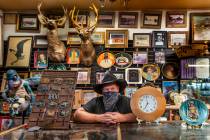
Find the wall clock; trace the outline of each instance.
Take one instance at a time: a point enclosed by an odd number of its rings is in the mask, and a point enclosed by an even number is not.
[[[147,86],[137,90],[133,95],[131,99],[130,105],[131,105],[132,112],[136,115],[138,119],[150,122],[154,121],[163,115],[165,111],[166,106],[166,102],[165,98],[162,94],[158,89],[154,87]]]

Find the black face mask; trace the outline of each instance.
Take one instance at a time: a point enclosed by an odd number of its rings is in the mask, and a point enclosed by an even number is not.
[[[110,112],[113,111],[114,108],[117,102],[119,97],[119,93],[115,92],[103,92],[103,101],[105,109],[106,112]]]

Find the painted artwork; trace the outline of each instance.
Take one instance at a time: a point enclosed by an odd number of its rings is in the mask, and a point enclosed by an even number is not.
[[[166,96],[171,92],[179,92],[179,90],[178,81],[163,81],[162,84],[162,88],[164,96]]]
[[[66,63],[69,64],[79,64],[80,62],[80,50],[77,48],[67,48]]]

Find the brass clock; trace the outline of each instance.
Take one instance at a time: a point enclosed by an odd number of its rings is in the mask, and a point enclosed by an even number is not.
[[[166,102],[165,98],[162,94],[158,89],[154,87],[147,86],[139,89],[132,95],[131,102],[130,101],[132,111],[137,117],[138,119],[151,122],[162,116],[164,114],[166,106]]]

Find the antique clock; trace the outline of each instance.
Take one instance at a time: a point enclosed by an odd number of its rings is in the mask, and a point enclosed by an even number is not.
[[[138,89],[132,96],[131,101],[131,103],[130,101],[132,112],[137,116],[137,120],[142,120],[147,122],[151,122],[154,121],[163,115],[165,111],[166,106],[166,102],[165,98],[162,94],[161,91],[154,87],[148,86]]]

